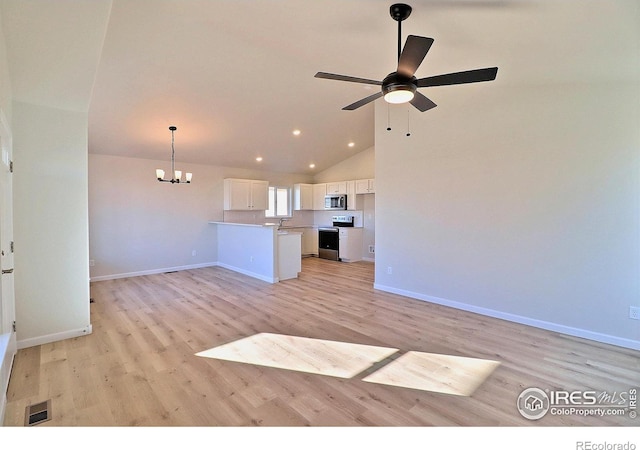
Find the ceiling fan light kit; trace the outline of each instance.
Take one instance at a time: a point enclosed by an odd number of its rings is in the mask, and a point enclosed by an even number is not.
[[[410,101],[415,97],[415,93],[417,88],[413,81],[415,81],[415,77],[408,79],[395,72],[384,78],[382,85],[382,91],[385,101],[394,104],[402,104]]]
[[[390,14],[393,19],[398,22],[398,61],[397,70],[389,74],[381,81],[360,78],[323,72],[316,73],[315,77],[320,78],[382,86],[381,91],[344,107],[343,110],[355,110],[381,97],[389,103],[396,104],[409,103],[422,112],[429,110],[437,106],[435,103],[417,90],[419,88],[490,81],[496,78],[498,67],[493,67],[440,75],[419,79],[415,78],[415,72],[421,64],[435,39],[419,36],[409,35],[403,49],[401,45],[401,23],[410,16],[412,9],[408,4],[397,3],[390,6]]]
[[[185,179],[186,180],[182,181],[182,171],[178,170],[175,170],[175,158],[174,137],[174,133],[178,128],[174,126],[170,126],[169,129],[171,132],[171,169],[172,179],[164,179],[165,171],[161,169],[156,169],[156,177],[159,182],[169,182],[173,184],[186,183],[191,183],[192,177],[192,173],[188,172],[185,175]]]

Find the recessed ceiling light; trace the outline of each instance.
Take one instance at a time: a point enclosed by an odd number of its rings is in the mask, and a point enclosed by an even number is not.
[[[315,164],[312,163],[308,166],[313,169],[314,167],[315,169]]]
[[[260,162],[264,159],[261,157],[256,157],[256,161],[259,162]]]
[[[355,145],[355,143],[353,142],[349,142],[348,145],[350,147],[354,147]]]
[[[296,129],[292,131],[293,135],[298,136],[302,133],[301,132],[299,129]]]

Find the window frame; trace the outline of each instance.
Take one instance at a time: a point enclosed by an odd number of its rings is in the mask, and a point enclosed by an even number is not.
[[[265,218],[273,218],[277,219],[282,218],[291,218],[293,213],[293,190],[290,186],[270,185],[268,187],[268,202],[267,209],[265,212]],[[287,215],[277,215],[278,208],[277,195],[279,189],[285,189],[287,193]],[[273,215],[269,215],[269,211],[272,211],[271,205],[272,199],[273,197]]]

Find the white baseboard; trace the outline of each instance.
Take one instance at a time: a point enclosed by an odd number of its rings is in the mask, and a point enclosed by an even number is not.
[[[268,277],[268,276],[253,272],[240,268],[223,263],[217,263],[218,266],[255,278],[270,283],[276,283],[280,280],[276,277]]]
[[[146,275],[150,275],[163,273],[177,271],[209,267],[218,266],[218,262],[210,262],[204,263],[197,264],[163,268],[132,272],[115,274],[98,276],[89,278],[91,282],[98,281],[103,281],[123,278],[127,278]]]
[[[277,283],[279,278],[270,277],[226,264],[217,262],[210,262],[198,264],[163,268],[140,271],[90,277],[90,281],[93,282],[110,280],[157,274],[169,272],[211,267],[221,267],[255,278],[271,283]]]
[[[536,319],[500,311],[426,295],[383,285],[375,283],[374,289],[392,293],[424,301],[458,309],[504,320],[564,334],[635,350],[640,350],[640,341],[614,336]]]
[[[17,341],[17,348],[20,349],[46,344],[66,339],[78,337],[90,334],[92,333],[92,326],[90,323],[88,326],[80,329],[71,330],[30,338]]]

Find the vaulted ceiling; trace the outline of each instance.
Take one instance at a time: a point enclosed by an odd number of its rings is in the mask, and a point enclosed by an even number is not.
[[[0,8],[14,99],[54,107],[89,112],[89,152],[163,160],[170,155],[170,125],[176,125],[176,157],[178,161],[313,174],[374,145],[373,103],[352,112],[340,108],[374,92],[377,87],[313,78],[316,72],[323,71],[379,80],[396,69],[397,24],[389,15],[390,0],[0,0]],[[416,76],[421,77],[490,66],[499,66],[497,81],[457,87],[428,88],[422,91],[438,104],[446,102],[449,89],[490,89],[494,86],[517,87],[540,84],[637,82],[640,78],[640,8],[638,0],[414,0],[412,14],[403,24],[403,43],[408,33],[436,39]],[[294,129],[302,130],[299,136],[292,135]]]

